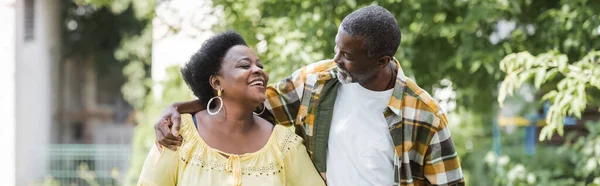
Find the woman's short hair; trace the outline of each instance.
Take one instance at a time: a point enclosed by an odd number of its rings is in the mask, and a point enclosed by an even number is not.
[[[200,100],[203,105],[206,105],[211,98],[215,96],[213,89],[210,84],[210,77],[217,74],[221,68],[225,56],[228,50],[235,46],[240,45],[248,46],[245,41],[238,33],[231,31],[227,31],[213,36],[205,41],[200,49],[196,53],[192,55],[190,59],[180,70],[183,78],[186,83],[190,88],[195,96]]]

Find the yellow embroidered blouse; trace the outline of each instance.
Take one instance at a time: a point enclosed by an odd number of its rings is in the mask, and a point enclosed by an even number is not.
[[[210,147],[205,143],[198,133],[192,121],[192,115],[182,115],[182,120],[180,133],[183,138],[183,143],[177,151],[172,151],[166,148],[161,151],[154,145],[147,157],[138,181],[138,185],[162,186],[179,185],[265,185],[309,185],[314,186],[325,185],[323,180],[319,175],[309,157],[300,137],[284,126],[279,125],[275,126],[269,139],[264,147],[256,152],[239,155],[226,153]]]

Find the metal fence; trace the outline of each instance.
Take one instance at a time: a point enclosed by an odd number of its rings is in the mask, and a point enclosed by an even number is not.
[[[54,181],[58,181],[60,185],[93,186],[100,185],[104,186],[117,185],[122,185],[129,163],[129,158],[131,150],[130,145],[112,144],[54,144],[50,146],[49,161],[49,173]]]

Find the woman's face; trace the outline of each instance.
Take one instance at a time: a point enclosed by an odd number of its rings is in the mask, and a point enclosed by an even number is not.
[[[247,46],[242,45],[238,45],[229,49],[223,59],[222,66],[218,74],[219,83],[223,93],[222,95],[224,99],[243,103],[252,104],[248,106],[255,107],[263,103],[266,99],[266,95],[265,93],[267,84],[269,79],[268,75],[264,72],[262,64],[255,52]]]

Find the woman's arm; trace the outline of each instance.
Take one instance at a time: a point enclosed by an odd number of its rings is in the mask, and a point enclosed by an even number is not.
[[[318,186],[325,185],[324,181],[317,171],[307,152],[305,147],[302,143],[302,139],[296,136],[295,141],[291,143],[290,149],[286,155],[284,159],[284,168],[286,179],[286,185],[294,186],[295,185],[305,185]]]
[[[164,150],[160,151],[155,143],[150,151],[143,166],[137,185],[140,186],[175,186],[177,183],[178,163],[178,159],[177,152],[169,150]]]

